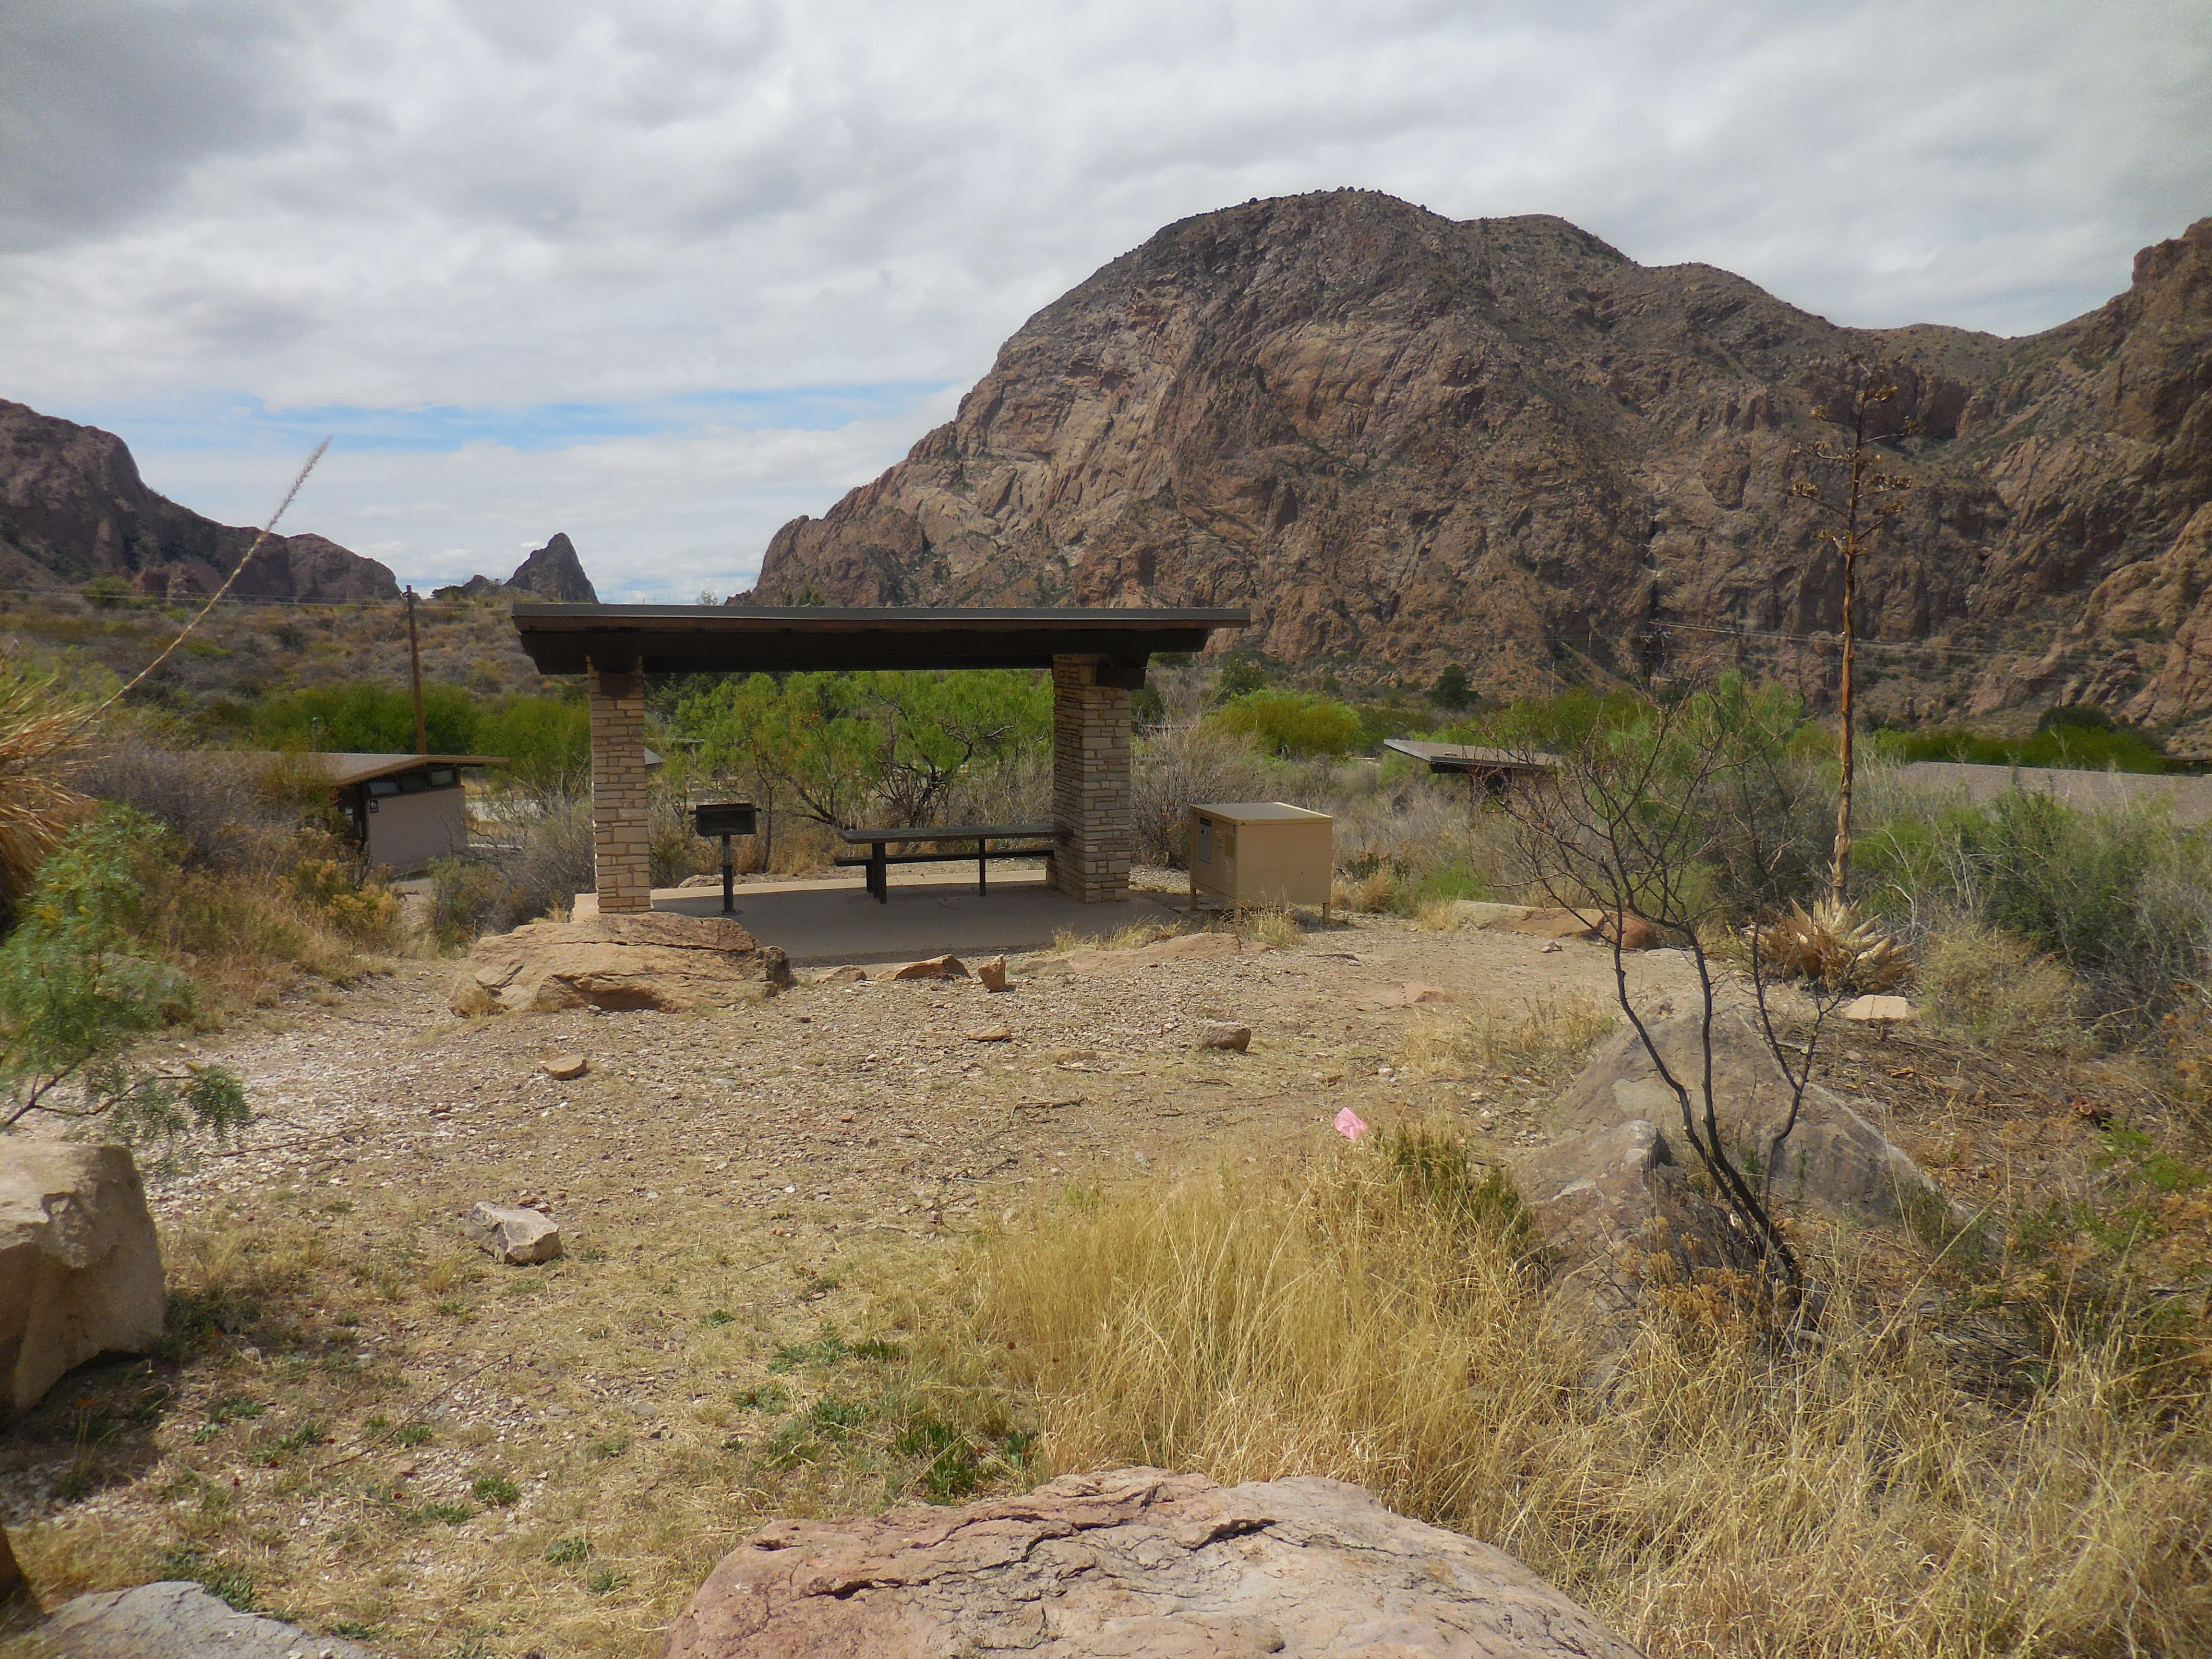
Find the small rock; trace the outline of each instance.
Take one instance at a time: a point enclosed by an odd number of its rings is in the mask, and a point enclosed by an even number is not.
[[[981,1043],[994,1043],[1011,1041],[1012,1034],[1008,1027],[1002,1025],[994,1025],[968,1030],[964,1034],[968,1041]]]
[[[509,1265],[534,1265],[555,1259],[564,1252],[557,1224],[541,1211],[478,1203],[471,1212],[464,1230],[469,1238]]]
[[[1249,1027],[1222,1022],[1210,1022],[1201,1029],[1197,1045],[1202,1048],[1228,1050],[1241,1053],[1248,1052],[1252,1035]]]
[[[975,971],[975,976],[988,993],[1004,992],[1010,988],[1005,956],[1000,955],[981,963]]]
[[[821,976],[817,982],[827,985],[842,985],[865,981],[867,977],[866,970],[856,965],[847,964],[830,969]]]
[[[1628,952],[1650,950],[1661,941],[1656,929],[1641,917],[1615,911],[1604,915],[1596,931],[1598,938],[1609,944],[1618,933],[1621,948]]]
[[[587,1059],[581,1055],[563,1055],[542,1062],[541,1070],[550,1078],[558,1080],[573,1080],[583,1077],[588,1071]]]
[[[885,973],[882,977],[893,981],[961,978],[969,976],[965,965],[955,956],[945,954],[938,957],[909,963]]]
[[[1905,997],[1889,994],[1869,994],[1858,997],[1842,1011],[1842,1018],[1848,1021],[1883,1026],[1911,1021],[1916,1018],[1916,1012]]]

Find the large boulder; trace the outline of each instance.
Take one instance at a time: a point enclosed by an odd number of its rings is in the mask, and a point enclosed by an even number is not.
[[[0,1136],[0,1417],[28,1410],[65,1371],[102,1353],[143,1352],[158,1341],[163,1332],[166,1299],[163,1265],[140,1178],[127,1149],[37,1140],[16,1134]]]
[[[538,922],[478,940],[452,992],[452,1007],[461,1014],[511,1012],[546,1012],[585,1006],[678,1012],[758,1000],[792,982],[787,957],[780,948],[762,945],[733,920],[663,913],[590,916],[568,923]]]
[[[664,1659],[813,1659],[818,1655],[926,1659],[952,1654],[1048,1653],[1054,1659],[1229,1659],[1280,1653],[1298,1659],[1637,1659],[1638,1650],[1499,1549],[1392,1513],[1361,1488],[1314,1476],[1224,1487],[1201,1475],[1136,1468],[1061,1478],[1020,1497],[829,1522],[774,1521],[720,1563],[670,1634]]]
[[[34,1631],[33,1652],[59,1659],[374,1659],[367,1649],[341,1638],[312,1637],[295,1625],[236,1611],[193,1583],[167,1580],[122,1591],[88,1594],[66,1602]]]
[[[1935,1182],[1860,1112],[1817,1082],[1806,1090],[1798,1121],[1784,1145],[1773,1188],[1777,1200],[1869,1224],[1922,1223],[1941,1226],[1948,1215],[1948,1202]],[[1552,1118],[1563,1136],[1643,1120],[1654,1127],[1679,1165],[1694,1166],[1695,1152],[1684,1139],[1680,1105],[1632,1027],[1609,1039],[1555,1104]],[[1712,1057],[1716,1114],[1724,1145],[1743,1169],[1759,1169],[1772,1133],[1788,1118],[1790,1091],[1770,1048],[1743,1013],[1723,1011],[1712,1022]],[[1650,1024],[1652,1036],[1672,1071],[1688,1085],[1701,1118],[1703,1062],[1698,1016],[1685,1013]]]

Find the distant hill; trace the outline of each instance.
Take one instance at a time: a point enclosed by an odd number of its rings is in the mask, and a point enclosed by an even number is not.
[[[568,536],[556,532],[545,545],[533,550],[504,581],[481,574],[471,576],[465,583],[434,589],[434,597],[443,599],[485,598],[496,595],[554,603],[598,603],[596,592]]]
[[[125,443],[112,434],[39,413],[20,404],[0,400],[0,587],[75,590],[100,577],[118,578],[142,595],[180,597],[215,592],[252,544],[254,530],[219,525],[147,489]],[[231,591],[240,598],[331,600],[394,598],[398,589],[390,569],[317,534],[270,537]]]
[[[752,599],[853,604],[1249,605],[1256,624],[1238,643],[1294,663],[1424,679],[1459,662],[1481,692],[1504,696],[1686,658],[1750,661],[1826,695],[1838,625],[1841,572],[1792,485],[1807,473],[1797,447],[1834,435],[1811,416],[1851,353],[1891,368],[1891,465],[1916,480],[1907,508],[1862,567],[1862,627],[1891,646],[1865,654],[1872,710],[1896,720],[2016,718],[2051,703],[2089,702],[2212,746],[2212,218],[2137,255],[2130,289],[2088,316],[2019,340],[1937,326],[1841,329],[1706,264],[1647,268],[1562,219],[1536,216],[1456,222],[1376,192],[1339,191],[1254,203],[1174,223],[1029,319],[946,423],[878,479],[773,538]]]

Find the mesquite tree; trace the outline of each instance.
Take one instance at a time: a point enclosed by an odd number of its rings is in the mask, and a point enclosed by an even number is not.
[[[192,987],[181,971],[146,948],[139,935],[147,901],[137,860],[162,832],[158,825],[122,807],[79,826],[43,864],[0,953],[0,1131],[36,1115],[78,1122],[97,1121],[127,1142],[159,1139],[173,1145],[191,1128],[225,1137],[250,1120],[240,1079],[220,1066],[161,1064],[147,1060],[137,1041],[190,1009]]]
[[[1843,581],[1838,717],[1839,779],[1831,886],[1832,902],[1839,908],[1848,902],[1854,775],[1856,615],[1857,559],[1882,522],[1901,509],[1896,497],[1911,486],[1910,479],[1876,465],[1878,437],[1869,434],[1870,416],[1898,396],[1899,387],[1888,377],[1855,357],[1848,357],[1843,387],[1814,410],[1814,416],[1850,434],[1844,447],[1824,443],[1797,446],[1792,459],[1815,462],[1838,477],[1836,489],[1826,492],[1814,478],[1800,478],[1791,490],[1832,520],[1819,532],[1820,541],[1835,549],[1842,562]],[[1898,436],[1911,428],[1907,422],[1897,428]]]

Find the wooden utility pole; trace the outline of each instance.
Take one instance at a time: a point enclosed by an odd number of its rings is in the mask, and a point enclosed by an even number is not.
[[[416,596],[410,584],[405,593],[410,658],[410,672],[414,720],[417,755],[428,755],[427,735],[422,687],[420,656],[416,614]]]

